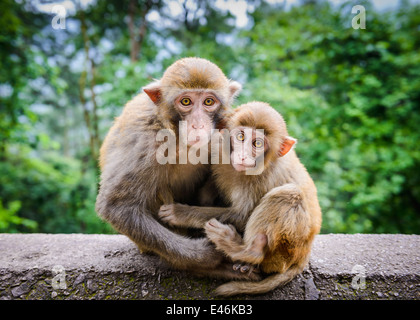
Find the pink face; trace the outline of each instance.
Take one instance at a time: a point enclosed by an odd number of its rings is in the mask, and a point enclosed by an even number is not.
[[[256,162],[259,157],[263,155],[268,148],[268,142],[262,130],[257,130],[252,128],[246,127],[238,127],[231,131],[231,145],[232,149],[231,154],[231,163],[236,171],[245,171],[250,168],[254,168],[256,166]]]
[[[207,91],[185,91],[175,99],[175,107],[178,111],[183,121],[186,121],[187,129],[187,143],[190,147],[200,141],[208,141],[212,130],[214,127],[214,116],[220,108],[221,103],[213,92],[205,90]]]

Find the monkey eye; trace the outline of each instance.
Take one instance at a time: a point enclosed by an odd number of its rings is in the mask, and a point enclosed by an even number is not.
[[[180,101],[182,105],[187,106],[191,104],[191,99],[187,98],[182,98],[184,99],[180,99],[182,100]]]
[[[211,106],[215,103],[214,99],[210,98],[206,98],[204,101],[204,104],[207,106]]]
[[[243,132],[240,132],[236,134],[236,139],[239,141],[243,141],[245,140],[245,136]]]
[[[262,139],[257,139],[253,141],[253,145],[257,148],[262,148],[264,144]]]

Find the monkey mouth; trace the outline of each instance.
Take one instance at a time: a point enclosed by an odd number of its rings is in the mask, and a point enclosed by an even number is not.
[[[200,141],[200,137],[198,136],[199,137],[195,137],[192,141],[192,138],[190,141],[190,139],[187,141],[189,146],[191,146],[199,142]]]
[[[256,163],[236,163],[238,164],[233,163],[232,165],[236,171],[240,172],[245,171],[252,168],[255,168]]]

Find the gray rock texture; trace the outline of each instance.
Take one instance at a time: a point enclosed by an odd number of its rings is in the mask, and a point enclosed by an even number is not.
[[[214,299],[213,289],[225,281],[198,277],[187,273],[172,270],[156,256],[141,254],[129,239],[121,235],[44,234],[0,234],[0,299]],[[234,297],[238,299],[266,299],[270,300],[285,299],[303,300],[332,299],[420,299],[420,235],[381,235],[359,234],[354,235],[332,234],[317,236],[313,248],[309,265],[302,274],[286,285],[264,295]]]

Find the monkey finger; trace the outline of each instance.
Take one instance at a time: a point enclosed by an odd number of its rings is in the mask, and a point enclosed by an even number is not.
[[[161,217],[165,217],[170,216],[174,213],[170,210],[166,209],[161,209],[158,214]]]
[[[163,221],[168,223],[175,219],[174,215],[170,213],[164,212],[159,212],[159,218]]]
[[[217,219],[213,218],[206,223],[205,228],[212,231],[217,233],[223,236],[233,235],[236,229],[231,225],[227,225],[220,222]]]
[[[234,263],[232,267],[233,270],[235,271],[239,271],[243,273],[244,273],[249,270],[246,267],[245,269],[243,268],[247,266],[246,264],[242,262],[237,262],[239,263]]]
[[[205,232],[209,239],[210,239],[214,242],[215,242],[219,240],[226,239],[229,235],[229,231],[224,228],[222,223],[222,227],[216,226],[212,223],[214,222],[207,222],[204,229],[205,229]]]
[[[250,264],[246,265],[247,268],[245,268],[244,267],[243,272],[241,268],[241,271],[244,273],[253,274],[260,274],[260,270],[258,266]]]
[[[240,263],[237,263],[233,264],[233,270],[236,271],[237,271],[241,268],[242,264]]]
[[[240,269],[241,272],[243,273],[247,273],[251,269],[249,265],[243,265]]]
[[[159,214],[165,214],[169,213],[174,212],[174,204],[166,204],[168,205],[163,205],[160,207]]]
[[[206,224],[207,226],[207,224],[212,227],[217,228],[219,228],[223,226],[224,225],[217,220],[218,219],[213,218],[209,220]]]
[[[162,205],[159,212],[158,213],[159,218],[164,222],[169,224],[176,225],[178,221],[178,220],[175,214],[175,206],[172,204],[168,205]]]
[[[245,273],[249,274],[253,273],[258,274],[260,273],[259,267],[251,264],[244,263],[240,262],[242,263],[235,263],[232,268],[234,271],[238,271],[241,273]]]
[[[219,226],[219,222],[215,219],[211,219],[205,224],[205,228],[204,228],[207,234],[221,235],[220,234],[220,230],[221,230]]]

